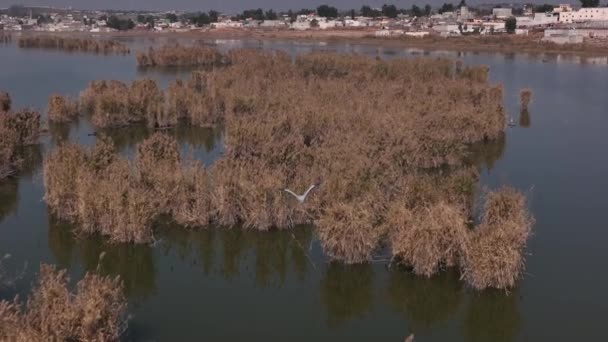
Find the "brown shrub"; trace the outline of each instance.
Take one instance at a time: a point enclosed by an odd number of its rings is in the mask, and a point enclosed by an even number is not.
[[[70,122],[78,117],[78,103],[66,97],[59,95],[54,94],[49,98],[48,109],[48,116],[50,121],[57,122]]]
[[[460,209],[442,202],[425,207],[420,207],[413,211],[398,203],[394,205],[387,213],[387,223],[390,237],[393,256],[400,262],[413,268],[414,273],[428,277],[432,276],[444,266],[449,267],[458,265],[459,261],[467,252],[469,234],[464,215]]]
[[[481,223],[473,232],[469,251],[464,257],[462,267],[463,277],[468,284],[477,289],[484,289],[489,287],[503,289],[513,287],[523,272],[525,262],[523,253],[534,221],[527,210],[525,195],[511,188],[503,188],[488,194]]]
[[[121,43],[113,40],[109,40],[89,39],[69,37],[51,36],[26,36],[18,38],[18,46],[21,48],[38,48],[60,50],[71,52],[82,52],[98,54],[126,54],[130,53],[128,47]]]
[[[26,305],[22,306],[17,299],[13,302],[0,301],[0,340],[5,341],[29,342],[38,341],[89,341],[93,342],[118,341],[126,326],[126,319],[125,315],[126,301],[122,292],[122,282],[117,278],[113,279],[88,272],[83,279],[78,282],[75,293],[71,293],[68,289],[69,279],[65,270],[58,271],[52,266],[42,265],[38,280]]]

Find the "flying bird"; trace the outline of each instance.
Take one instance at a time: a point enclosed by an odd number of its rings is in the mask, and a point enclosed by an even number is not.
[[[317,180],[317,182],[309,187],[301,196],[297,194],[291,190],[286,188],[281,190],[292,195],[297,199],[300,204],[303,204],[310,192],[314,189],[319,186],[321,182]]]

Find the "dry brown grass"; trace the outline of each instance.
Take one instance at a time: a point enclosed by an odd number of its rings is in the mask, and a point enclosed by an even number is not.
[[[126,54],[130,53],[129,47],[117,41],[111,40],[89,39],[69,37],[51,36],[40,36],[30,36],[20,37],[18,41],[18,46],[21,48],[38,48],[60,50],[71,52],[81,52],[97,54],[103,54],[107,55],[112,54]]]
[[[118,341],[126,326],[126,319],[125,315],[126,303],[122,290],[122,282],[117,278],[103,277],[93,273],[87,273],[83,279],[79,281],[74,292],[70,292],[68,288],[69,280],[65,270],[57,271],[53,266],[41,265],[39,278],[26,304],[21,304],[17,298],[11,302],[4,301],[0,302],[0,341],[29,342],[56,341],[84,341],[97,342]]]
[[[528,88],[525,88],[520,91],[520,98],[521,112],[526,111],[528,110],[528,106],[532,99],[532,90]]]
[[[457,266],[461,258],[467,253],[469,233],[465,217],[460,209],[442,202],[430,206],[418,208],[414,211],[401,204],[396,204],[389,210],[387,224],[391,232],[391,244],[393,256],[401,263],[413,268],[414,273],[428,277],[433,275],[444,267],[450,267]]]
[[[476,289],[484,289],[489,287],[501,289],[507,289],[513,287],[521,276],[524,269],[524,250],[534,221],[527,210],[526,199],[523,194],[511,188],[503,188],[488,194],[485,205],[481,224],[472,233],[470,247],[468,252],[463,259],[462,270],[463,277],[468,284]]]
[[[501,87],[488,84],[487,67],[463,66],[446,59],[420,59],[381,61],[361,56],[316,53],[297,57],[295,62],[286,53],[236,50],[224,55],[231,65],[206,72],[194,72],[188,81],[176,80],[164,94],[148,80],[137,86],[95,81],[81,97],[82,108],[94,108],[93,120],[104,126],[150,120],[146,114],[157,109],[162,98],[166,117],[196,125],[222,124],[224,130],[225,154],[208,169],[179,156],[176,141],[159,134],[140,144],[134,165],[117,156],[96,175],[85,171],[82,185],[64,185],[67,190],[85,188],[92,194],[101,193],[100,186],[130,198],[142,207],[130,208],[117,197],[103,198],[104,205],[120,212],[135,211],[133,218],[119,217],[118,221],[101,220],[102,211],[91,211],[91,215],[78,214],[76,218],[91,217],[87,232],[102,232],[116,240],[141,242],[151,235],[150,225],[161,213],[188,227],[204,226],[209,223],[263,230],[288,228],[293,224],[315,222],[323,250],[333,259],[347,263],[367,262],[385,244],[391,245],[395,259],[413,268],[415,273],[429,276],[446,267],[475,264],[469,254],[473,239],[468,227],[473,212],[474,190],[478,178],[475,169],[467,167],[471,145],[504,137],[505,118]],[[302,206],[281,190],[286,187],[301,193],[320,177],[323,181]],[[131,235],[110,230],[108,222],[144,233]],[[135,88],[144,89],[158,101],[127,95]],[[49,205],[61,212],[62,201],[50,201]],[[93,198],[84,197],[83,203],[93,203]]]
[[[88,151],[76,146],[67,144],[59,147],[46,158],[44,166],[45,199],[52,213],[58,218],[77,224],[77,231],[86,234],[98,233],[116,242],[147,242],[152,240],[151,224],[157,215],[153,192],[138,181],[139,177],[132,169],[128,161],[117,157],[112,144],[107,138],[101,138],[94,148]]]
[[[53,94],[49,99],[48,108],[48,117],[50,121],[57,122],[70,122],[76,119],[79,113],[78,108],[78,102],[66,97],[57,94]]]
[[[169,44],[158,48],[150,47],[147,52],[139,52],[136,57],[138,66],[143,67],[216,67],[228,64],[228,60],[220,53],[216,49],[208,47],[196,45],[190,46],[186,46],[178,44]]]

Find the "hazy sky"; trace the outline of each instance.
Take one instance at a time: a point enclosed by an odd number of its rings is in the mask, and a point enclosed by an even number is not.
[[[439,5],[450,0],[396,0],[392,1],[384,0],[0,0],[0,8],[7,7],[14,4],[29,5],[40,5],[62,7],[70,6],[83,9],[125,9],[129,10],[136,9],[165,10],[201,10],[205,11],[213,9],[229,13],[239,12],[245,9],[261,7],[265,9],[270,8],[279,10],[309,8],[315,8],[321,4],[328,4],[341,9],[359,8],[366,3],[372,6],[379,6],[385,3],[392,3],[401,8],[409,8],[412,4],[423,5],[428,3],[435,6]],[[514,1],[500,0],[469,0],[468,4],[483,3],[507,3],[511,2],[520,3],[525,0]],[[571,0],[527,0],[524,2],[546,3],[575,2]],[[460,0],[453,0],[454,4]]]

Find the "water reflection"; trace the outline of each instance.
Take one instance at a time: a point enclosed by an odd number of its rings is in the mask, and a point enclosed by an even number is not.
[[[198,231],[188,230],[171,223],[163,223],[158,235],[163,241],[161,249],[166,256],[173,250],[181,260],[191,259],[191,263],[200,263],[204,275],[216,274],[227,281],[242,276],[242,270],[253,270],[256,285],[262,288],[283,286],[287,279],[287,275],[292,272],[301,280],[305,279],[310,263],[305,246],[310,245],[313,236],[311,227],[305,226],[297,227],[291,231],[260,232],[240,229],[209,228]]]
[[[531,119],[529,111],[526,109],[525,109],[520,112],[519,122],[519,126],[524,128],[528,128],[531,127]]]
[[[463,297],[462,285],[457,271],[451,270],[441,273],[429,279],[415,275],[402,268],[398,267],[391,271],[389,276],[388,293],[389,300],[394,309],[404,315],[413,332],[421,332],[428,331],[436,324],[448,320],[457,312]]]
[[[85,271],[95,271],[99,267],[99,272],[104,275],[120,276],[125,286],[125,293],[131,298],[147,297],[154,293],[156,273],[153,250],[149,245],[115,244],[108,243],[100,237],[78,237],[73,234],[71,225],[59,222],[50,216],[49,221],[49,247],[57,261],[62,267],[70,268],[75,261],[81,262]],[[103,252],[104,256],[100,262],[100,256]]]
[[[51,140],[51,145],[56,146],[68,140],[69,140],[70,130],[70,124],[64,123],[59,123],[49,122],[49,132]]]
[[[12,214],[17,210],[18,200],[18,179],[8,179],[0,182],[0,222],[6,217]]]
[[[493,169],[496,162],[501,159],[505,151],[506,145],[506,134],[502,133],[497,139],[488,141],[479,142],[471,145],[469,149],[469,153],[467,163],[480,168],[486,168],[489,170]]]
[[[483,292],[473,294],[465,315],[463,329],[463,333],[467,341],[493,341],[498,342],[515,340],[520,328],[520,315],[518,305],[518,296],[514,293],[506,294],[502,291],[494,291],[488,290]]]
[[[188,147],[195,150],[201,147],[208,153],[219,147],[222,137],[223,131],[223,127],[199,127],[183,123],[169,129],[162,131],[165,133],[176,138],[184,147]],[[111,138],[118,150],[133,150],[136,145],[157,131],[144,125],[134,125],[128,127],[117,129],[116,128],[100,130],[100,133],[105,134]]]
[[[374,273],[371,264],[351,265],[345,265],[337,263],[330,263],[320,284],[320,298],[327,311],[327,322],[329,327],[337,327],[343,323],[354,318],[361,317],[372,309],[373,305],[373,283]]]
[[[21,148],[17,150],[17,154],[21,161],[21,167],[19,171],[19,179],[11,178],[0,180],[0,223],[6,217],[14,213],[18,210],[19,188],[19,183],[30,178],[39,171],[42,165],[42,149],[41,145],[34,145]]]

